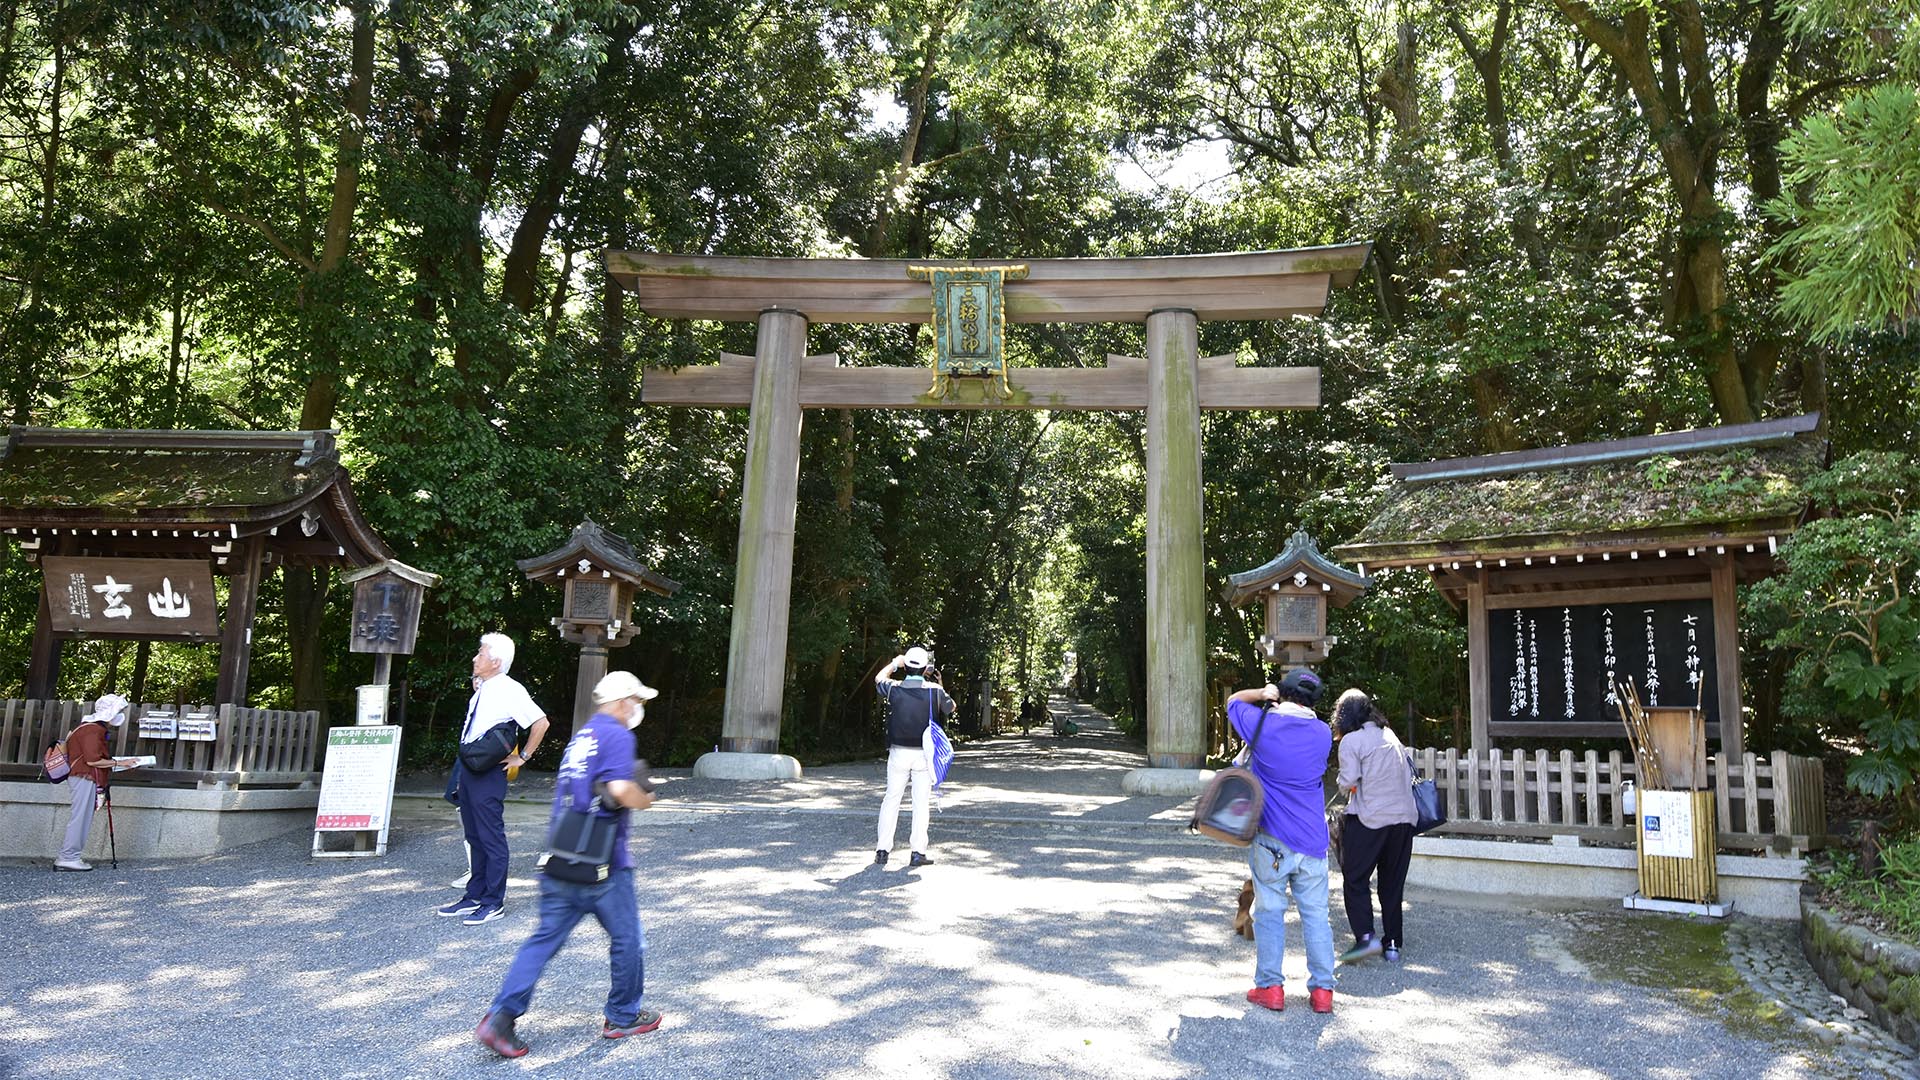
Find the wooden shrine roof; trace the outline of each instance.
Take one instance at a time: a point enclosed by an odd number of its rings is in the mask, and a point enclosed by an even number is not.
[[[517,561],[518,568],[532,580],[547,577],[564,578],[570,573],[583,572],[576,569],[583,560],[593,568],[619,575],[622,579],[662,596],[673,596],[681,587],[681,583],[658,574],[640,562],[630,542],[624,537],[609,531],[589,518],[573,529],[567,540],[557,548],[539,556]]]
[[[1363,593],[1370,584],[1365,577],[1327,559],[1304,530],[1298,530],[1290,538],[1282,552],[1268,562],[1254,569],[1230,575],[1220,594],[1230,606],[1239,606],[1253,596],[1292,577],[1297,572],[1304,571],[1312,578],[1318,579],[1336,608],[1342,607]]]
[[[1808,508],[1801,484],[1828,463],[1828,444],[1816,436],[1817,415],[1760,423],[1394,467],[1397,479],[1371,520],[1354,539],[1334,549],[1335,557],[1372,569],[1448,562],[1463,558],[1482,560],[1628,555],[1647,550],[1756,544],[1770,550],[1773,539],[1793,532]]]
[[[15,426],[0,447],[0,529],[25,538],[44,534],[82,536],[103,554],[165,553],[181,547],[179,541],[232,540],[263,534],[267,551],[293,563],[364,566],[393,556],[359,511],[331,431],[266,432],[75,429]]]
[[[607,270],[636,297],[642,310],[655,317],[753,321],[765,309],[800,311],[813,323],[930,322],[933,315],[929,284],[908,278],[907,267],[1027,266],[1028,277],[1004,283],[1005,318],[1009,322],[1139,322],[1156,309],[1192,309],[1201,320],[1268,319],[1322,312],[1331,287],[1352,284],[1370,256],[1371,244],[1357,243],[1291,250],[1128,258],[939,260],[763,258],[608,251]]]

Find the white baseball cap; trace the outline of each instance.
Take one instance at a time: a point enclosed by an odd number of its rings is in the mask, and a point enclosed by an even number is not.
[[[643,702],[658,697],[658,691],[645,685],[632,672],[616,671],[608,674],[598,681],[592,692],[592,700],[598,706],[629,698],[637,699]]]
[[[931,657],[926,649],[917,646],[907,649],[903,656],[904,664],[911,669],[924,669],[930,661]]]

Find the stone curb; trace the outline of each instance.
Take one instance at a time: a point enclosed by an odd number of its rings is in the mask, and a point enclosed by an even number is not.
[[[1802,895],[1801,945],[1810,965],[1832,992],[1873,1018],[1876,1023],[1913,1048],[1920,1051],[1920,948],[1879,936],[1865,928],[1844,921],[1839,914]]]

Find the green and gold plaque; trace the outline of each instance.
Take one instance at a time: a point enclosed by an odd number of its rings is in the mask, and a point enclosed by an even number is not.
[[[955,377],[998,378],[1000,392],[1010,395],[1004,355],[1003,281],[1026,278],[1029,269],[1024,265],[982,267],[943,267],[909,266],[907,272],[911,279],[931,281],[936,351],[933,395],[944,396]]]

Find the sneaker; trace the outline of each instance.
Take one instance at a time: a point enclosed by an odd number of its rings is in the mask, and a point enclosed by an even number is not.
[[[1284,989],[1282,985],[1277,984],[1272,986],[1258,987],[1249,990],[1245,996],[1248,1001],[1273,1011],[1282,1011],[1284,1007]]]
[[[511,1059],[525,1056],[529,1050],[528,1044],[518,1036],[515,1030],[515,1018],[502,1015],[498,1020],[490,1010],[475,1028],[475,1036],[480,1043],[502,1057]]]
[[[82,859],[77,858],[73,859],[56,859],[53,865],[58,871],[81,872],[92,871],[94,867]]]
[[[656,1011],[641,1009],[632,1024],[620,1025],[610,1020],[604,1021],[601,1036],[606,1039],[616,1039],[650,1032],[658,1028],[663,1020],[661,1014]]]
[[[926,854],[915,852],[911,854],[909,864],[910,868],[927,865],[933,862]]]
[[[1401,958],[1401,953],[1398,945],[1389,945],[1384,948],[1383,954],[1383,958],[1386,962],[1393,963],[1398,963]]]
[[[879,866],[885,866],[889,857],[889,851],[885,849],[877,849],[874,861],[874,865]]]
[[[1354,945],[1339,956],[1338,962],[1342,964],[1353,963],[1363,959],[1382,955],[1383,947],[1379,939],[1370,934],[1359,938]]]
[[[1329,988],[1310,988],[1310,1006],[1313,1012],[1323,1014],[1330,1014],[1333,1010],[1333,990]]]
[[[435,913],[442,917],[453,917],[469,915],[479,910],[482,906],[479,901],[463,897],[459,900],[438,908]]]
[[[485,906],[477,908],[463,920],[463,924],[471,926],[479,925],[504,917],[504,906]]]

